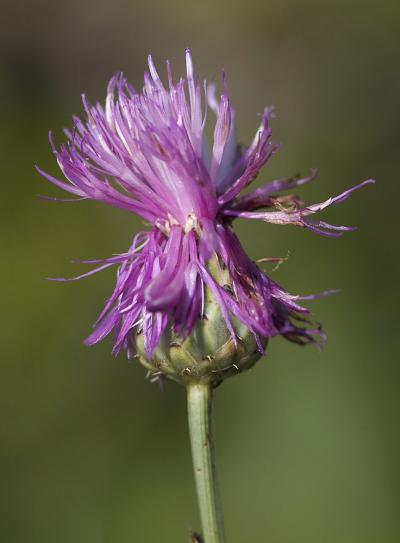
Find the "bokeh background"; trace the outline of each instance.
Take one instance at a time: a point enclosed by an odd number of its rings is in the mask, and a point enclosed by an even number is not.
[[[242,222],[235,228],[252,257],[291,255],[289,261],[271,274],[291,292],[304,294],[334,287],[342,288],[341,295],[309,303],[317,320],[322,321],[330,337],[323,353],[276,339],[253,371],[225,383],[216,394],[217,450],[228,543],[397,543],[400,539],[398,302],[398,243],[400,80],[399,60],[400,4],[394,0],[325,2],[286,0],[189,1],[83,0],[1,1],[0,68],[2,203],[0,235],[2,239],[1,416],[1,540],[11,543],[144,543],[188,541],[190,530],[199,528],[187,433],[184,390],[172,384],[163,393],[144,379],[145,372],[134,363],[111,358],[109,341],[88,350],[82,343],[113,284],[113,270],[71,285],[46,282],[47,276],[70,276],[84,270],[70,262],[72,258],[100,257],[124,251],[141,222],[132,215],[88,201],[72,205],[38,200],[37,194],[56,195],[57,191],[33,171],[34,163],[55,174],[57,170],[46,137],[50,127],[59,143],[72,114],[81,112],[80,93],[102,101],[109,76],[121,68],[140,89],[147,53],[152,52],[159,66],[169,57],[177,75],[184,69],[184,47],[191,46],[198,74],[218,79],[221,67],[227,70],[232,99],[237,111],[239,139],[245,143],[254,134],[263,105],[276,105],[275,139],[284,145],[260,176],[259,182],[319,168],[319,181],[298,192],[316,202],[371,176],[380,182],[355,194],[351,200],[325,213],[328,220],[359,226],[359,231],[333,241],[296,228]]]

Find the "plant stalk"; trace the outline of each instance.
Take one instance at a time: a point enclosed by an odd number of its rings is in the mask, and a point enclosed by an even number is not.
[[[188,415],[193,464],[196,487],[203,533],[204,543],[223,543],[224,539],[222,513],[218,489],[216,474],[215,451],[212,412],[213,391],[210,384],[190,384],[187,388]]]

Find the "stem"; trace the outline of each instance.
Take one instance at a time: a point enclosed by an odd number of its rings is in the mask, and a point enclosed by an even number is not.
[[[212,416],[212,389],[210,384],[190,384],[187,388],[189,426],[194,471],[203,535],[205,543],[224,543],[224,538],[222,514],[219,495],[216,475],[215,452]]]

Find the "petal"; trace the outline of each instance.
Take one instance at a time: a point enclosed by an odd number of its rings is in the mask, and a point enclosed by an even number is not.
[[[330,237],[339,237],[343,232],[355,230],[355,227],[337,226],[321,221],[313,222],[305,217],[316,213],[330,206],[343,202],[356,190],[369,184],[376,183],[371,178],[342,193],[321,203],[309,205],[305,207],[295,210],[290,209],[277,211],[264,212],[238,211],[234,209],[223,209],[223,215],[252,219],[258,219],[270,223],[283,225],[290,224],[306,228],[322,235]]]

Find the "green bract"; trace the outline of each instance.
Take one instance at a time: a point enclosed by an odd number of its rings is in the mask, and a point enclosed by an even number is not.
[[[204,303],[204,312],[197,322],[189,336],[183,339],[176,335],[169,326],[164,333],[151,359],[146,357],[144,348],[143,333],[136,334],[132,337],[132,341],[136,348],[136,356],[144,367],[155,377],[163,375],[179,383],[186,385],[193,383],[210,383],[216,386],[225,379],[251,368],[262,355],[257,345],[254,335],[246,326],[233,316],[231,318],[232,325],[236,333],[236,342],[227,327],[219,305],[210,289],[205,286]],[[208,266],[217,282],[226,289],[230,289],[228,271],[219,269],[214,261]],[[267,343],[266,338],[260,338],[261,343],[264,348]]]

